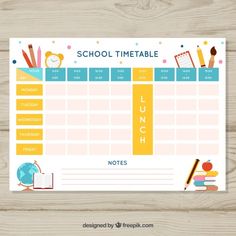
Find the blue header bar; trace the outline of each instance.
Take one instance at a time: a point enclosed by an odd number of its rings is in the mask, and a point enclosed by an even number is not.
[[[111,68],[111,81],[131,81],[131,68]]]
[[[199,68],[199,81],[219,81],[219,68]]]
[[[88,79],[87,72],[87,68],[68,68],[67,71],[67,80],[70,81],[87,81]]]
[[[65,68],[46,68],[46,81],[66,81],[66,77]]]
[[[177,68],[176,71],[177,69],[176,74],[177,72],[176,77],[176,81],[195,81],[197,80],[196,75],[196,68]]]
[[[109,68],[89,68],[89,81],[109,81]]]
[[[121,67],[113,68],[88,68],[83,67],[79,68],[45,68],[45,81],[53,81],[57,82],[62,81],[75,81],[79,82],[92,81],[101,81],[105,82],[109,81],[116,82],[122,82],[132,81],[132,68],[119,68]],[[174,82],[172,81],[189,82],[197,81],[204,82],[217,82],[220,80],[219,75],[219,68],[154,68],[154,81],[159,82]],[[39,80],[43,80],[43,68],[17,68],[17,71],[23,71],[23,72],[33,76]],[[149,83],[150,81],[146,81]]]
[[[175,72],[174,68],[155,68],[155,81],[175,81]]]

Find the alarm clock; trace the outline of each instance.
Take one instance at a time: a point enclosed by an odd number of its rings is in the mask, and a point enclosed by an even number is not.
[[[51,68],[59,68],[61,66],[62,62],[62,61],[64,58],[63,54],[58,54],[50,52],[52,51],[47,51],[45,54],[45,63],[46,67]]]

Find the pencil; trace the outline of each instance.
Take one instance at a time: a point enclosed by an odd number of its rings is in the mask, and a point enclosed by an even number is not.
[[[38,47],[37,56],[37,67],[40,68],[41,66],[41,49],[42,48]]]
[[[197,52],[200,64],[201,67],[205,67],[205,63],[203,54],[201,49],[198,44],[197,48]]]
[[[186,190],[190,183],[195,172],[197,167],[200,160],[198,159],[196,159],[193,166],[191,171],[186,182],[184,190]]]
[[[27,64],[31,69],[33,66],[28,56],[24,50],[22,50],[22,53],[25,60]]]
[[[32,44],[29,44],[28,46],[29,50],[32,63],[33,67],[37,67],[35,58],[34,54],[34,50],[33,49]]]

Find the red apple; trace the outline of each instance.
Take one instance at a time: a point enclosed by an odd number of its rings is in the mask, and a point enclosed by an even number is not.
[[[202,165],[202,169],[205,171],[210,171],[211,170],[213,166],[211,162],[210,161],[209,159],[208,161],[203,163]]]

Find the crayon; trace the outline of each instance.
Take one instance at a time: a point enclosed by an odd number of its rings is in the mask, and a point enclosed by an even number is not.
[[[28,56],[24,50],[22,50],[22,53],[25,60],[27,64],[31,69],[33,66]]]

